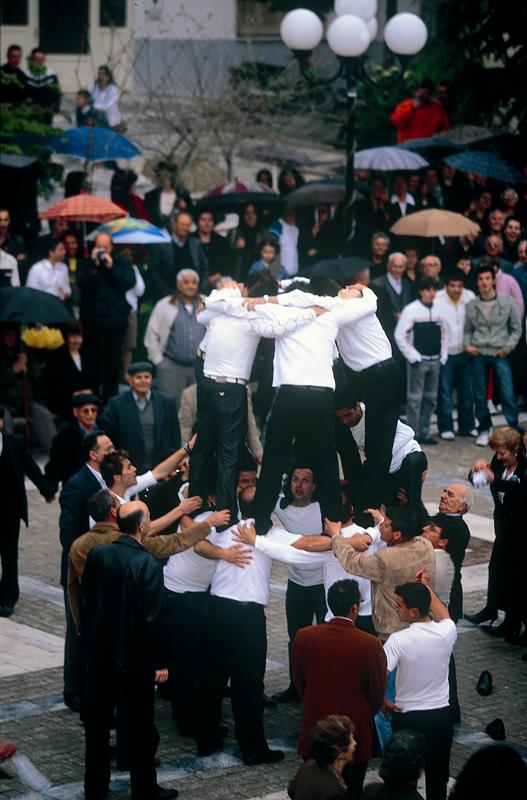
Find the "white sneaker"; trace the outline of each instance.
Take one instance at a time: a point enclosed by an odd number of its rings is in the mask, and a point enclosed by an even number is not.
[[[488,446],[489,442],[490,434],[489,432],[483,432],[478,435],[478,436],[476,440],[476,445],[484,447]]]
[[[478,437],[478,430],[475,428],[473,428],[469,433],[470,436],[474,438]]]
[[[495,415],[499,414],[498,408],[495,406],[494,402],[490,399],[489,399],[487,404],[488,410],[490,415]]]
[[[440,434],[441,439],[446,440],[453,440],[455,439],[455,435],[453,431],[445,431]]]

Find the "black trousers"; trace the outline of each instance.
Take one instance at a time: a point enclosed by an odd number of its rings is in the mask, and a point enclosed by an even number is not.
[[[199,668],[202,662],[203,644],[208,613],[209,599],[209,592],[193,592],[177,593],[165,589],[165,608],[172,650],[169,668],[169,683],[173,715],[181,728],[192,729],[194,725],[198,695]]]
[[[346,784],[347,790],[347,795],[350,800],[358,800],[362,797],[364,780],[367,770],[368,762],[352,762],[345,765],[342,772],[342,776]]]
[[[281,386],[276,393],[267,427],[263,461],[255,499],[256,507],[255,512],[256,528],[260,534],[266,533],[271,525],[271,515],[281,488],[282,476],[286,470],[294,441],[303,449],[308,445],[309,452],[316,461],[317,473],[317,489],[323,517],[338,521],[341,517],[341,506],[340,485],[334,433],[334,423],[333,390],[318,387]]]
[[[189,496],[199,495],[205,502],[210,490],[210,466],[216,457],[216,474],[215,485],[216,507],[220,509],[229,509],[231,513],[231,522],[237,519],[238,508],[237,501],[237,488],[241,459],[247,433],[247,387],[241,384],[218,383],[204,377],[200,384],[197,420],[197,441],[191,458]]]
[[[315,617],[317,624],[323,624],[327,611],[324,585],[302,586],[288,579],[285,603],[288,635],[289,667],[290,679],[292,683],[292,648],[296,634],[300,629],[311,625]]]
[[[407,729],[420,731],[424,736],[427,742],[428,750],[425,767],[426,794],[427,800],[446,800],[449,771],[450,754],[453,737],[453,730],[451,710],[449,706],[439,709],[401,713],[392,712],[392,732]]]
[[[84,326],[83,359],[86,365],[86,370],[90,383],[89,387],[96,393],[100,392],[102,386],[102,399],[105,404],[112,397],[118,393],[119,375],[122,362],[122,350],[126,328],[109,328],[85,321]]]
[[[76,695],[83,696],[85,678],[85,662],[82,645],[82,639],[77,634],[73,617],[71,611],[68,598],[67,589],[63,586],[66,624],[66,628],[64,650],[64,694]]]
[[[399,368],[393,358],[357,373],[347,368],[348,388],[350,401],[359,400],[366,403],[365,447],[366,460],[363,484],[364,490],[363,502],[366,507],[378,508],[381,504],[388,477],[396,428],[402,399],[403,377]]]
[[[389,475],[388,486],[388,491],[385,496],[385,503],[388,505],[395,505],[399,504],[396,494],[398,489],[405,488],[407,502],[406,507],[413,510],[420,521],[425,521],[428,517],[428,513],[421,500],[421,495],[423,483],[422,476],[428,467],[427,458],[423,452],[411,452],[403,460],[400,468],[396,472]]]
[[[110,776],[110,753],[109,748],[110,728],[114,709],[117,704],[117,728],[126,730],[128,751],[123,757],[127,759],[130,769],[132,800],[149,800],[155,796],[157,781],[154,759],[159,741],[159,735],[154,723],[154,705],[155,693],[153,672],[137,673],[119,673],[99,666],[95,668],[88,667],[86,692],[85,731],[85,770],[84,787],[87,800],[103,797],[109,788]]]
[[[203,658],[203,670],[200,688],[200,708],[197,722],[198,730],[196,737],[199,745],[219,740],[219,728],[224,687],[230,677],[232,711],[235,724],[235,736],[244,757],[258,754],[268,748],[263,722],[263,697],[267,647],[266,623],[264,607],[255,603],[244,603],[218,597],[211,597]]]
[[[18,549],[20,530],[20,519],[17,513],[10,512],[8,502],[5,511],[6,515],[2,523],[2,530],[0,534],[0,557],[2,570],[0,581],[0,606],[14,607],[19,599],[18,566]]]

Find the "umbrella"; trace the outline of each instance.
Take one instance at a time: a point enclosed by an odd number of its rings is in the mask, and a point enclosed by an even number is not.
[[[344,202],[345,196],[345,182],[339,178],[330,179],[308,182],[285,197],[288,207],[307,206],[314,206],[320,204],[331,204]]]
[[[271,189],[265,185],[255,181],[250,181],[242,182],[235,180],[230,182],[216,186],[207,192],[206,197],[238,193],[247,193],[252,192],[261,193],[265,192],[270,193],[274,193]]]
[[[285,199],[278,195],[270,192],[251,192],[243,191],[214,195],[208,194],[201,198],[196,205],[196,210],[206,209],[206,210],[226,212],[231,211],[236,211],[247,204],[251,204],[261,208],[278,209],[284,205]]]
[[[360,169],[380,171],[395,171],[418,170],[429,165],[425,159],[407,149],[403,149],[396,147],[377,147],[356,152],[354,156],[354,165],[355,169]]]
[[[351,274],[370,267],[371,263],[369,261],[356,257],[348,257],[339,259],[328,259],[321,261],[302,271],[302,276],[311,278],[316,277],[330,277],[335,279],[348,278]]]
[[[405,235],[431,238],[436,237],[451,237],[472,235],[476,236],[480,230],[479,225],[473,222],[463,215],[439,209],[430,209],[413,213],[399,219],[390,230],[397,235]]]
[[[115,244],[146,244],[167,243],[171,241],[170,235],[165,231],[144,220],[126,217],[108,222],[93,231],[87,238],[91,240],[95,239],[96,235],[100,233],[108,233]]]
[[[141,150],[130,140],[121,134],[115,133],[107,128],[91,127],[86,127],[68,129],[61,135],[50,138],[45,145],[48,149],[57,154],[80,158],[92,162],[120,159],[129,159],[141,154]]]
[[[24,155],[20,155],[5,153],[1,152],[0,155],[0,166],[10,167],[17,169],[23,169],[37,162],[37,157],[29,157]]]
[[[527,181],[517,169],[499,156],[489,151],[465,151],[446,157],[445,162],[451,166],[462,171],[492,178],[507,185],[521,183],[526,183]]]
[[[480,126],[470,125],[462,125],[450,129],[450,130],[441,132],[432,137],[438,144],[442,143],[457,147],[466,147],[470,145],[502,135],[502,131],[496,128],[493,129]]]
[[[87,221],[103,223],[117,218],[126,216],[126,212],[117,205],[107,199],[87,194],[78,194],[57,202],[40,215],[40,219],[62,219],[70,221]]]
[[[0,322],[7,322],[25,324],[39,323],[43,325],[54,325],[74,322],[74,318],[71,312],[63,302],[56,297],[48,293],[25,287],[2,287],[0,291]]]

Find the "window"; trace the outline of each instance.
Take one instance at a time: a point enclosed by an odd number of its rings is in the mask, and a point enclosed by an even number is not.
[[[124,27],[126,24],[126,0],[100,0],[100,10],[99,25],[102,27]]]
[[[89,42],[89,0],[40,0],[39,7],[39,34],[38,45],[48,52],[58,54],[85,54],[89,52],[88,46]]]
[[[28,25],[28,0],[0,0],[0,24],[4,25],[23,26]]]

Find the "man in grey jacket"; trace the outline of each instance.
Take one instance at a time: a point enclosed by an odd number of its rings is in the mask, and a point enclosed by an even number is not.
[[[518,428],[518,409],[514,391],[511,367],[507,357],[517,344],[521,336],[522,324],[516,304],[512,298],[497,294],[495,276],[492,268],[484,265],[477,270],[476,277],[478,296],[466,306],[464,342],[466,352],[472,357],[471,366],[474,391],[475,414],[478,424],[479,435],[475,443],[480,446],[487,446],[491,429],[491,420],[487,404],[487,380],[488,366],[492,367],[494,377],[500,393],[500,399],[504,415],[509,426]]]

